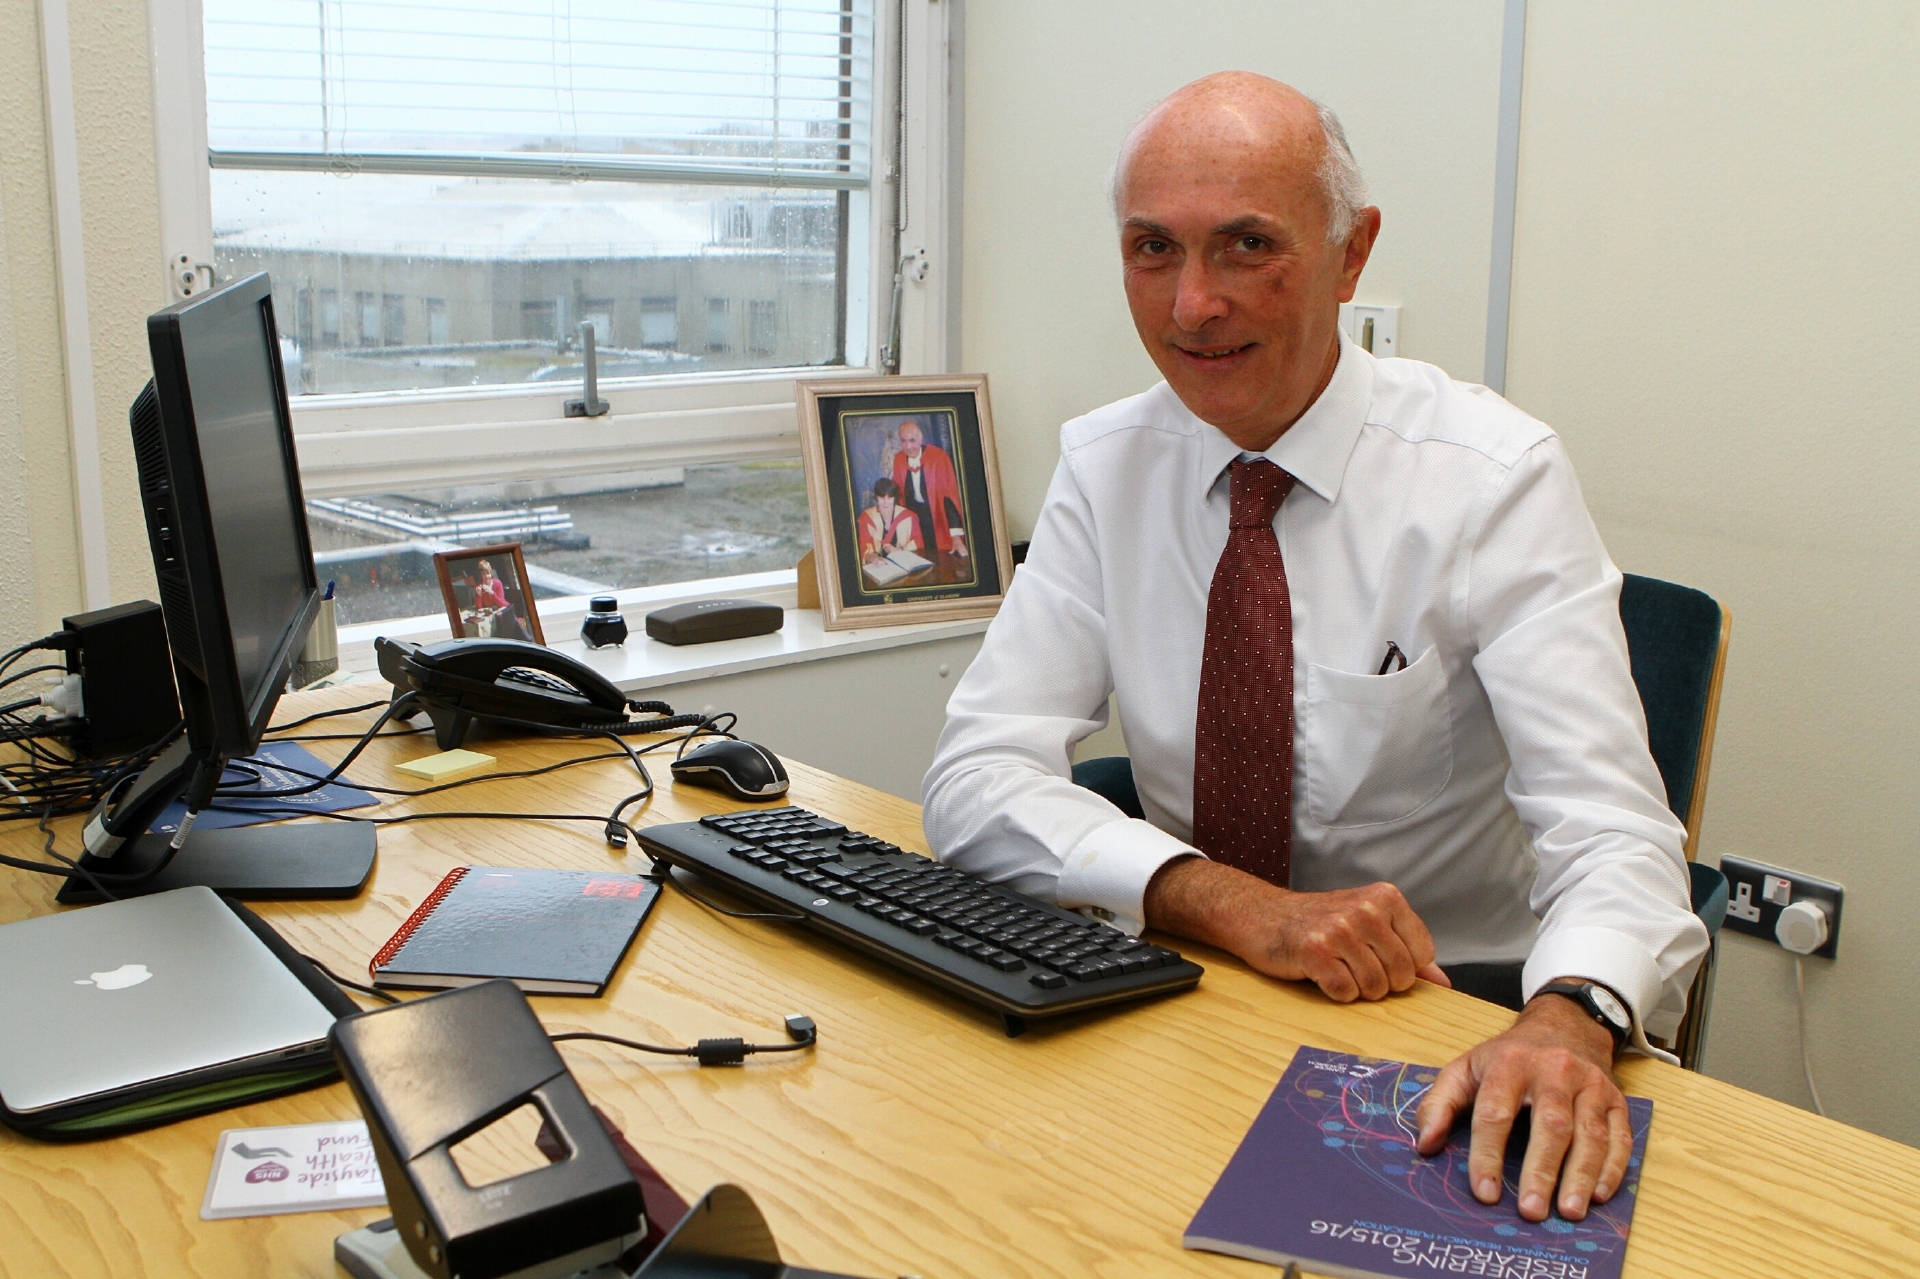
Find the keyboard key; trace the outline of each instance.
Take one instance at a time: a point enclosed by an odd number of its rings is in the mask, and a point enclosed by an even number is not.
[[[1030,979],[1032,984],[1040,988],[1050,990],[1064,988],[1068,983],[1068,979],[1059,973],[1042,971],[1034,974]]]
[[[1002,953],[990,959],[990,964],[995,968],[1002,971],[1019,971],[1026,967],[1025,962],[1015,955]]]
[[[932,935],[938,931],[938,926],[934,921],[924,918],[917,918],[912,921],[903,925],[908,932],[921,936]]]
[[[759,854],[759,850],[753,846],[744,844],[730,847],[727,851],[732,856],[742,858],[752,858]]]
[[[859,896],[858,890],[843,884],[839,884],[824,890],[829,897],[839,901],[846,901]]]

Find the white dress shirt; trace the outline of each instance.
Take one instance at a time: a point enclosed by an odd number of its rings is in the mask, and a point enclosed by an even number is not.
[[[1379,360],[1345,341],[1328,388],[1265,455],[1299,480],[1274,521],[1290,587],[1294,644],[1293,889],[1330,890],[1385,880],[1398,886],[1434,935],[1441,964],[1525,961],[1523,995],[1558,976],[1582,976],[1615,989],[1635,1012],[1634,1042],[1675,1032],[1707,933],[1690,909],[1683,829],[1665,804],[1617,610],[1622,577],[1605,552],[1559,438],[1493,393],[1414,360]],[[926,834],[940,858],[966,871],[1139,931],[1145,886],[1164,861],[1190,853],[1196,712],[1209,588],[1229,531],[1228,465],[1242,450],[1190,413],[1165,383],[1065,424],[1061,457],[1023,563],[976,659],[957,685],[924,793]],[[1133,820],[1069,779],[1073,745],[1105,725],[1109,693],[1117,693],[1145,821]],[[1407,655],[1406,668],[1377,675],[1391,641]]]

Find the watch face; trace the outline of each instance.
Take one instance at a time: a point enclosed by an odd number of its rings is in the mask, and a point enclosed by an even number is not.
[[[1594,984],[1587,987],[1589,996],[1600,1013],[1615,1025],[1624,1029],[1631,1026],[1631,1018],[1627,1011],[1616,997],[1605,987]]]

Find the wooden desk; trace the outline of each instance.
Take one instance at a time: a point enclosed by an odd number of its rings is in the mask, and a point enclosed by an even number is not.
[[[589,1028],[665,1043],[728,1034],[779,1040],[781,1015],[804,1010],[822,1027],[819,1050],[721,1070],[574,1043],[563,1051],[580,1083],[689,1200],[723,1179],[749,1188],[791,1262],[873,1276],[1274,1276],[1270,1266],[1181,1249],[1180,1234],[1300,1042],[1437,1065],[1505,1023],[1500,1009],[1429,986],[1379,1004],[1340,1008],[1307,989],[1258,977],[1227,956],[1184,945],[1209,970],[1197,992],[1113,1013],[1075,1017],[1008,1040],[994,1019],[783,924],[722,918],[671,892],[659,905],[604,999],[534,999],[549,1028]],[[1625,1087],[1658,1103],[1626,1270],[1636,1276],[1920,1274],[1920,1152],[1676,1068],[1636,1058],[1620,1068]],[[79,1147],[40,1145],[0,1132],[0,1276],[334,1276],[332,1238],[385,1213],[377,1209],[202,1223],[197,1212],[219,1130],[353,1117],[358,1113],[344,1084]],[[469,862],[644,870],[644,857],[610,852],[596,826],[448,820],[382,828],[374,882],[352,902],[262,903],[258,909],[302,949],[351,975],[450,868]],[[409,807],[599,812],[633,788],[631,767],[609,761],[526,781],[467,787]],[[909,847],[925,849],[915,805],[793,763],[793,801]],[[644,823],[685,820],[731,805],[710,791],[672,788],[663,760]],[[48,914],[55,881],[11,871],[0,876],[0,920]],[[352,771],[362,781],[400,784],[390,764],[432,752],[430,738],[378,743]],[[486,747],[509,767],[589,752],[582,742],[498,742]],[[367,699],[363,686],[288,698],[281,718]],[[15,829],[6,847],[37,851],[37,836]],[[73,848],[78,822],[58,826],[63,848]],[[317,753],[338,759],[342,743],[317,743]]]

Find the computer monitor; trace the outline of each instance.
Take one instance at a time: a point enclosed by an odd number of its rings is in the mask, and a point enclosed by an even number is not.
[[[202,884],[241,896],[341,896],[356,891],[372,866],[371,826],[324,830],[247,827],[193,834],[193,821],[212,801],[228,761],[256,750],[320,603],[268,276],[263,272],[160,311],[147,319],[153,377],[129,411],[137,473],[186,732],[140,776],[94,812],[85,831],[88,868],[117,894]],[[146,833],[156,817],[183,795],[190,816],[175,837]],[[88,884],[76,876],[61,893],[62,900],[85,900]]]

